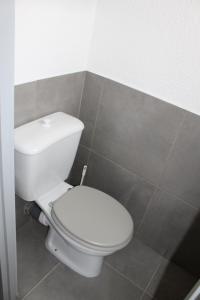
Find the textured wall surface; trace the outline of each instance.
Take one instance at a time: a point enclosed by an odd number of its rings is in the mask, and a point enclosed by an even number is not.
[[[200,114],[200,92],[199,88],[200,84],[200,38],[200,2],[197,0],[173,0],[165,1],[155,0],[151,1],[145,0],[100,0],[98,3],[95,21],[95,28],[90,52],[88,70],[98,74],[125,84],[139,90],[198,114]]]
[[[186,269],[196,274],[200,269],[200,262],[198,253],[200,249],[199,239],[200,233],[200,187],[199,183],[200,173],[200,120],[198,116],[155,98],[110,80],[88,72],[85,81],[85,85],[80,113],[80,117],[86,127],[82,137],[80,146],[71,176],[71,181],[75,184],[79,183],[82,168],[84,164],[89,164],[85,184],[99,189],[113,196],[126,206],[132,215],[135,223],[135,234],[139,239],[165,257],[173,259]]]
[[[198,114],[200,114],[200,94],[199,90],[200,82],[200,38],[200,2],[196,0],[177,0],[163,1],[155,0],[151,1],[145,0],[100,0],[88,0],[84,1],[60,0],[50,2],[46,0],[33,0],[29,1],[23,0],[16,0],[16,9],[15,70],[16,70],[15,83],[19,84],[49,77],[87,70],[117,81]]]
[[[87,63],[90,44],[92,36],[95,12],[96,4],[97,0],[75,0],[55,0],[51,1],[45,0],[15,0],[15,84],[19,84],[50,77],[82,71],[87,69]]]

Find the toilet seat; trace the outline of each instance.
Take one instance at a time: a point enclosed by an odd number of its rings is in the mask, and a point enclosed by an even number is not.
[[[117,201],[108,195],[96,189],[85,186],[77,186],[66,193],[54,202],[51,212],[52,219],[62,233],[80,243],[90,248],[101,249],[105,251],[117,250],[125,246],[131,239],[133,232],[133,221],[127,210]]]

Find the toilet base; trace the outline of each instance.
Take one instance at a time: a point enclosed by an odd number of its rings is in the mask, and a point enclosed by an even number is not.
[[[49,229],[45,244],[46,244],[46,248],[60,261],[76,272],[86,277],[95,277],[99,275],[101,271],[103,260],[103,256],[98,256],[85,253],[76,248],[67,241],[65,240],[50,226]]]

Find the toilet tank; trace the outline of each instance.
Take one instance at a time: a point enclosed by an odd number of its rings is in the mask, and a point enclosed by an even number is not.
[[[82,122],[76,118],[61,112],[57,112],[21,126],[15,129],[15,174],[16,194],[27,201],[34,201],[46,193],[53,189],[62,182],[67,179],[71,170],[84,126]]]

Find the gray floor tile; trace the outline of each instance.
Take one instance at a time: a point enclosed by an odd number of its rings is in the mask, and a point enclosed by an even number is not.
[[[63,266],[60,266],[41,283],[30,295],[26,297],[26,300],[40,300],[38,299],[47,300],[102,300],[139,300],[141,296],[141,291],[136,287],[132,284],[106,266],[104,266],[101,274],[99,277],[91,279],[92,278],[85,278],[81,276],[67,268]]]
[[[161,263],[163,261],[162,257],[150,248],[142,243],[137,239],[133,239],[133,241],[125,248],[106,258],[106,262],[109,264],[128,278],[139,287],[144,290],[152,277],[154,273]]]
[[[3,293],[2,286],[2,282],[1,273],[0,276],[0,299],[3,299]]]
[[[32,287],[40,281],[42,277],[46,275],[57,263],[57,261],[45,248],[45,244],[46,228],[38,223],[32,221],[20,228],[17,235],[17,244],[18,266],[18,275],[19,293],[21,297],[27,293]]]
[[[184,111],[174,106],[123,85],[110,80],[106,80],[100,106],[97,123],[93,147],[95,151],[100,153],[137,174],[145,178],[151,182],[157,184],[164,167],[171,146],[174,140],[184,115]]]
[[[194,285],[196,283],[197,279],[193,277],[175,264],[165,261],[160,267],[159,269],[152,280],[152,281],[147,290],[148,294],[154,297],[158,300],[183,300]]]
[[[171,258],[182,245],[195,219],[198,214],[198,211],[181,200],[167,193],[158,191],[156,195],[153,198],[151,202],[142,224],[137,234],[137,237],[156,251],[165,256],[166,257]]]
[[[184,237],[176,251],[173,255],[172,259],[176,264],[180,266],[186,270],[190,273],[200,278],[200,255],[199,257],[200,249],[200,244],[199,240],[200,234],[200,214],[198,214],[196,218],[195,217],[192,223],[192,224],[187,232]]]
[[[144,294],[141,299],[142,300],[156,300],[154,297],[154,299],[148,295],[146,294]]]

